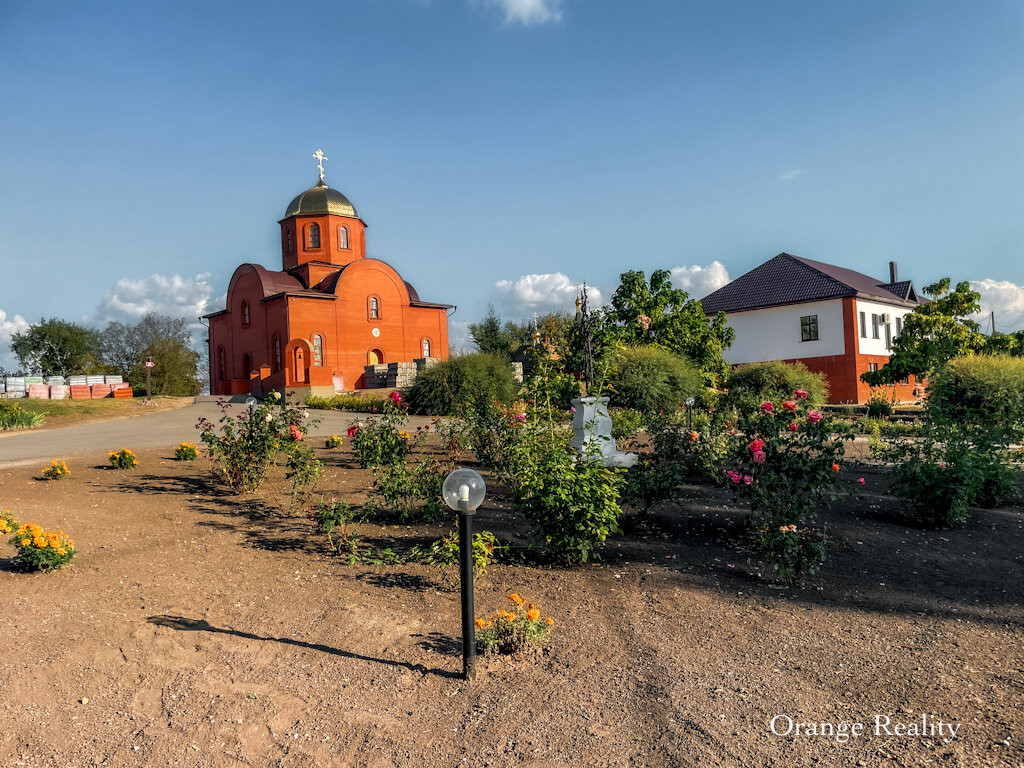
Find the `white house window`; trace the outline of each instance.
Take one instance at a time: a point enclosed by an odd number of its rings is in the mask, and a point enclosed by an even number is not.
[[[868,367],[869,372],[877,372],[878,370],[878,364],[876,363],[870,363],[869,362]]]
[[[810,315],[800,317],[801,327],[801,342],[819,340],[818,323],[818,315]]]
[[[880,324],[880,316],[877,314],[872,314],[872,338],[876,339],[880,338],[879,328]]]
[[[867,338],[867,330],[866,313],[863,311],[859,312],[860,328],[860,336],[863,338]]]
[[[895,317],[896,331],[897,336],[902,333],[902,317]]]
[[[885,344],[887,349],[891,349],[892,336],[891,325],[888,323],[884,323],[884,328]]]
[[[338,233],[338,249],[349,249],[348,229],[344,226],[339,226]]]

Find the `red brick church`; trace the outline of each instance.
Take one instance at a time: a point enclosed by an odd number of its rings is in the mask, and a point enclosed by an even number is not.
[[[228,287],[226,309],[205,316],[209,321],[210,393],[219,395],[256,394],[285,390],[321,396],[364,387],[364,366],[448,357],[447,312],[452,305],[422,301],[415,290],[389,263],[366,257],[366,224],[348,199],[324,182],[322,152],[317,151],[321,174],[317,184],[293,198],[280,222],[282,270],[269,270],[258,264],[244,263],[235,270]]]

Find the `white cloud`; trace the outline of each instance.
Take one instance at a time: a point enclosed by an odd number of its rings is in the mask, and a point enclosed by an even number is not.
[[[7,313],[0,308],[0,366],[11,371],[17,370],[18,365],[17,360],[10,348],[10,344],[12,335],[27,330],[30,324],[22,315],[16,314],[9,319]]]
[[[524,317],[535,312],[542,314],[549,312],[575,312],[576,283],[563,273],[557,273],[523,275],[514,281],[502,280],[495,283],[495,287],[498,301],[507,314]],[[604,298],[598,289],[588,285],[588,303],[591,308],[603,306]]]
[[[498,8],[504,14],[505,22],[509,24],[517,23],[525,25],[540,24],[560,21],[562,16],[562,7],[565,0],[483,0],[484,4]]]
[[[791,169],[783,172],[780,176],[780,181],[786,182],[794,179],[804,174],[806,172],[802,169]]]
[[[97,311],[96,323],[104,324],[111,321],[136,322],[149,312],[176,317],[183,317],[191,324],[197,323],[200,316],[224,307],[224,296],[214,298],[210,273],[204,273],[191,278],[186,278],[176,274],[170,276],[155,274],[146,278],[136,279],[124,278],[118,281],[112,289],[105,291]]]
[[[999,281],[991,279],[985,279],[978,281],[971,281],[971,287],[982,295],[980,301],[983,314],[977,318],[984,330],[988,331],[989,312],[995,312],[996,331],[1006,332],[1024,329],[1024,287],[1008,281]]]
[[[700,299],[727,284],[730,280],[728,272],[724,265],[716,260],[706,266],[695,265],[688,267],[677,266],[670,269],[673,286],[684,290],[693,298]]]

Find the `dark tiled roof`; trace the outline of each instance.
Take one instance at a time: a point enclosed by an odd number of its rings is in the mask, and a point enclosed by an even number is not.
[[[857,296],[913,305],[920,303],[906,297],[914,293],[909,281],[888,285],[858,272],[782,253],[736,279],[701,300],[705,313],[734,312],[790,304]]]

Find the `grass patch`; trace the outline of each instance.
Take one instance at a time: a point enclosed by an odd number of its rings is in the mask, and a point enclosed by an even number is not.
[[[21,399],[17,401],[23,410],[45,417],[44,429],[129,417],[182,407],[194,403],[194,397],[153,397],[155,405],[149,406],[143,405],[144,398],[126,399],[105,398],[94,400],[45,400]]]

